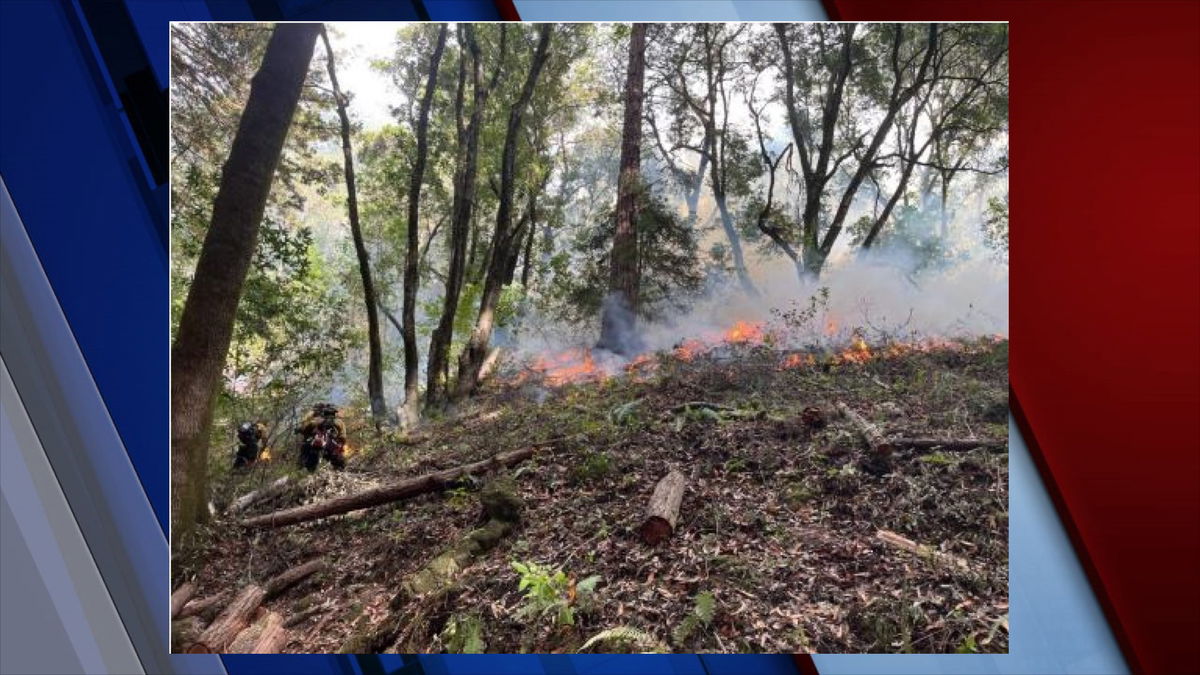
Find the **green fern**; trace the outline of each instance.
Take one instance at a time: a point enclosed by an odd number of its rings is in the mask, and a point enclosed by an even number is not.
[[[672,632],[672,636],[676,645],[681,645],[701,626],[708,626],[712,621],[715,615],[715,598],[711,592],[705,591],[696,595],[693,609]]]
[[[486,644],[482,638],[482,623],[478,617],[474,615],[461,616],[455,615],[450,618],[441,634],[443,640],[448,651],[452,653],[469,654],[483,653],[486,649]]]
[[[669,651],[666,646],[650,633],[630,626],[618,626],[601,632],[591,637],[577,651],[582,652],[599,643],[612,643],[625,644],[636,647],[640,647],[650,652],[659,653]]]

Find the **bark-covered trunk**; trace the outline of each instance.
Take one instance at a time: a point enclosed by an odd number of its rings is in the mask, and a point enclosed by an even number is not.
[[[639,300],[638,202],[641,190],[640,162],[644,79],[645,71],[645,42],[647,23],[633,24],[630,40],[625,95],[625,106],[619,169],[615,227],[610,262],[609,292],[605,302],[601,319],[601,332],[598,346],[614,352],[629,355],[637,351],[636,322]]]
[[[420,197],[428,151],[428,123],[441,58],[447,38],[448,27],[444,23],[439,32],[434,51],[430,58],[429,71],[416,125],[416,136],[417,144],[408,197],[407,249],[404,278],[402,331],[405,359],[405,394],[403,406],[403,422],[409,428],[415,427],[419,419],[419,369],[415,311],[419,279],[418,273],[419,255],[419,215]]]
[[[487,274],[485,278],[479,313],[469,341],[459,360],[458,376],[454,394],[458,399],[472,392],[477,385],[480,369],[487,356],[491,334],[494,327],[495,312],[505,281],[511,279],[522,239],[520,227],[513,228],[512,212],[515,183],[515,161],[518,141],[524,114],[532,98],[535,86],[547,59],[552,30],[552,24],[542,24],[539,28],[539,40],[521,93],[511,109],[501,161],[501,183],[497,216]]]
[[[479,136],[486,101],[499,74],[499,64],[503,60],[505,28],[501,28],[501,51],[497,65],[488,84],[483,84],[481,72],[481,51],[475,37],[473,25],[463,24],[459,37],[471,54],[472,80],[474,104],[469,123],[463,124],[464,94],[466,74],[465,57],[460,59],[459,81],[456,96],[456,108],[460,164],[456,172],[450,245],[450,262],[443,299],[443,310],[438,325],[432,334],[427,372],[428,381],[426,396],[426,407],[440,406],[444,401],[449,369],[449,353],[453,337],[454,324],[464,277],[467,247],[474,200]]]
[[[347,108],[348,100],[341,91],[337,79],[334,54],[326,30],[322,26],[321,35],[327,54],[327,69],[340,122],[340,131],[344,160],[344,173],[347,190],[348,215],[363,289],[368,328],[368,342],[369,352],[367,388],[374,422],[377,427],[386,421],[388,413],[383,391],[382,368],[382,349],[376,295],[371,272],[369,257],[362,234],[358,208],[350,121]]]
[[[309,66],[320,24],[279,24],[274,29],[260,67],[251,84],[250,93],[224,168],[211,219],[181,317],[172,353],[172,419],[171,428],[173,524],[172,540],[177,543],[199,522],[206,518],[208,445],[215,396],[219,390],[241,290],[256,248],[258,233],[271,185]]]

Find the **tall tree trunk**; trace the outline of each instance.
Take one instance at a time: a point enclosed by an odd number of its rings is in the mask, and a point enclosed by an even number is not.
[[[403,421],[407,428],[415,427],[419,419],[419,358],[416,337],[415,310],[419,279],[418,273],[419,255],[419,215],[420,195],[428,152],[428,122],[442,54],[447,38],[448,26],[444,23],[439,32],[434,51],[430,59],[429,72],[416,126],[417,148],[409,189],[408,204],[407,245],[403,295],[403,336],[405,359],[405,395],[403,407]]]
[[[250,92],[214,202],[212,218],[185,303],[172,353],[172,457],[173,541],[179,543],[207,514],[207,455],[214,400],[219,388],[241,292],[257,243],[258,232],[273,179],[308,70],[320,24],[278,24],[274,29],[258,71],[252,81]]]
[[[447,277],[441,319],[431,338],[426,399],[427,407],[440,406],[445,398],[449,368],[449,354],[460,295],[464,277],[467,247],[474,199],[479,137],[485,105],[491,89],[495,85],[504,55],[505,28],[501,26],[501,48],[497,63],[488,84],[482,83],[481,68],[481,52],[471,24],[463,24],[459,36],[460,44],[465,44],[471,55],[474,104],[469,123],[463,125],[462,116],[464,106],[465,56],[460,61],[459,82],[456,97],[456,113],[458,117],[458,144],[461,164],[456,176],[450,244],[450,263]]]
[[[350,121],[347,109],[348,100],[340,90],[336,74],[335,59],[326,30],[322,25],[321,35],[327,54],[327,69],[337,106],[344,159],[344,171],[347,193],[348,215],[364,293],[364,301],[367,315],[369,356],[367,385],[373,420],[377,428],[387,420],[388,412],[383,391],[382,368],[382,352],[376,295],[370,268],[369,256],[363,239],[358,209]]]
[[[516,151],[523,116],[532,98],[535,86],[547,59],[552,29],[552,24],[540,24],[539,39],[525,83],[517,100],[511,108],[501,163],[501,185],[496,224],[478,317],[470,339],[459,360],[458,378],[455,390],[455,398],[461,398],[474,390],[478,382],[480,368],[487,356],[491,333],[494,326],[496,306],[506,280],[511,279],[520,246],[522,227],[513,228],[512,218]]]
[[[619,354],[630,355],[640,350],[636,334],[636,319],[639,302],[639,259],[637,221],[641,186],[640,164],[646,32],[647,24],[637,23],[632,26],[629,48],[616,212],[616,221],[610,260],[609,291],[602,310],[600,339],[597,346]]]

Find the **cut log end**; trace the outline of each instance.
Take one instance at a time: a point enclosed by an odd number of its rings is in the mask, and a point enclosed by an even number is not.
[[[672,535],[673,531],[672,525],[663,518],[655,516],[651,516],[642,525],[640,529],[640,536],[645,543],[652,546],[658,544]]]

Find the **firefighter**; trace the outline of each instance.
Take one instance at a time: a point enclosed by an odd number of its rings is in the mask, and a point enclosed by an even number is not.
[[[259,459],[266,436],[266,427],[261,423],[247,421],[240,425],[237,431],[238,444],[233,465],[235,469],[239,469],[251,466]]]
[[[318,403],[312,407],[309,413],[305,416],[295,431],[301,436],[300,464],[310,472],[315,471],[322,456],[338,471],[345,467],[345,427],[337,407],[327,403]]]

